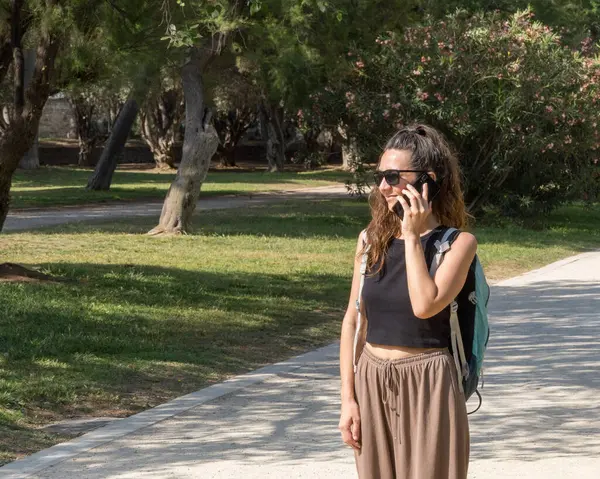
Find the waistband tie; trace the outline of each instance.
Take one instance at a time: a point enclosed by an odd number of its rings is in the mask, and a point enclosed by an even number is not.
[[[382,376],[384,385],[383,390],[383,395],[382,400],[383,404],[389,404],[390,410],[393,411],[396,417],[396,438],[400,444],[401,442],[401,426],[400,422],[402,402],[400,398],[399,390],[401,381],[398,369],[392,361],[387,361],[383,366]],[[394,396],[396,398],[395,405],[393,400]]]

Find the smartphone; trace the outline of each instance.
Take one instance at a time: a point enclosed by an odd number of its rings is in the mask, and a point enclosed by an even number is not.
[[[428,187],[428,201],[431,202],[439,194],[440,190],[439,186],[435,180],[427,173],[422,173],[418,178],[412,185],[420,193],[422,193],[424,184],[427,183]],[[396,214],[398,216],[402,219],[404,214],[404,210],[401,203],[397,202],[394,206],[393,210]],[[405,198],[410,205],[410,200],[405,196]]]

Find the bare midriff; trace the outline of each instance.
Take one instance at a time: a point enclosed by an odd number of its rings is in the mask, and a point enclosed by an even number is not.
[[[368,343],[364,346],[375,356],[384,360],[391,360],[404,358],[423,353],[443,350],[443,348],[421,348],[397,346],[391,346]]]

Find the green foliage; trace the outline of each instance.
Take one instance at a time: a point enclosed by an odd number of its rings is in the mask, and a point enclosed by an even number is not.
[[[364,158],[376,159],[386,139],[401,125],[420,120],[431,124],[443,131],[459,152],[465,177],[467,202],[474,212],[492,204],[511,215],[534,216],[547,213],[559,204],[572,199],[597,198],[599,188],[598,167],[600,136],[597,125],[600,67],[598,59],[583,57],[562,44],[560,37],[548,27],[532,20],[531,11],[523,11],[504,21],[498,14],[472,15],[460,11],[441,21],[429,20],[421,26],[409,28],[402,35],[391,31],[376,40],[377,47],[348,53],[353,69],[333,104],[339,106],[340,97],[344,97],[348,121],[357,137]],[[324,96],[315,99],[319,109],[325,104]]]
[[[162,19],[161,24],[166,26],[166,31],[162,37],[162,41],[168,41],[169,46],[183,49],[198,47],[201,42],[214,36],[213,41],[218,42],[219,36],[239,30],[244,27],[249,8],[242,3],[228,0],[218,0],[207,2],[200,0],[164,0],[161,6]],[[210,47],[217,47],[214,43]]]
[[[460,9],[474,13],[485,12],[494,12],[502,16],[507,17],[519,11],[529,8],[534,12],[538,20],[560,32],[564,40],[575,47],[582,40],[590,34],[596,41],[600,36],[600,2],[596,0],[448,0],[444,2],[439,2],[435,0],[427,0],[421,3],[423,11],[437,18]]]

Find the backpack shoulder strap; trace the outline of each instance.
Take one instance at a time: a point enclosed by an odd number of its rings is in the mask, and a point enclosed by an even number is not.
[[[360,303],[362,291],[364,284],[364,280],[366,272],[368,257],[368,252],[370,247],[367,242],[366,230],[363,230],[361,235],[363,242],[364,251],[362,255],[360,269],[361,277],[359,289],[359,293],[356,302],[356,307],[360,315]]]
[[[430,276],[433,277],[437,271],[443,260],[445,253],[451,248],[451,244],[458,235],[454,233],[460,232],[455,228],[449,227],[444,233],[441,240],[436,240],[434,244],[436,249],[436,253],[432,262],[430,269]]]
[[[450,339],[453,352],[453,356],[457,372],[458,377],[462,379],[459,383],[460,390],[463,391],[463,380],[469,376],[469,366],[466,359],[458,315],[458,304],[456,299],[450,304],[450,317],[451,335]],[[429,274],[433,277],[443,260],[445,253],[450,250],[453,242],[461,232],[455,228],[450,227],[444,233],[441,240],[436,241],[434,244],[437,251],[432,263]]]
[[[358,359],[356,353],[359,348],[360,336],[362,326],[361,299],[365,279],[368,257],[368,252],[370,247],[368,244],[367,239],[366,228],[361,235],[363,242],[364,249],[361,260],[360,271],[361,275],[358,294],[355,305],[357,310],[357,323],[355,333],[353,349],[353,358],[354,372],[356,372]]]

